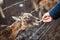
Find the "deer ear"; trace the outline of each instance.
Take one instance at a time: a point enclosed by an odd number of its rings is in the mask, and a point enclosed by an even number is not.
[[[13,19],[17,21],[21,21],[21,18],[20,17],[12,16]]]

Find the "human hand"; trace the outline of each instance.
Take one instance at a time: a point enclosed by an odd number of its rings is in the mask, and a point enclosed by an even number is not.
[[[45,22],[51,22],[52,21],[52,17],[50,16],[49,12],[48,12],[44,14],[42,18],[42,21]]]

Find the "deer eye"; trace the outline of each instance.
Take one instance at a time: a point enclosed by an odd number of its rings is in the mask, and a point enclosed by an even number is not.
[[[24,19],[28,19],[30,17],[26,16],[25,15]]]

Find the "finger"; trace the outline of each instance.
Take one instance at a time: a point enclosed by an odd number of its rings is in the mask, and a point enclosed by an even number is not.
[[[43,18],[43,20],[47,20],[51,18],[49,17],[45,17],[47,18]]]
[[[45,22],[51,22],[52,21],[51,17],[50,19],[44,20],[42,21]]]

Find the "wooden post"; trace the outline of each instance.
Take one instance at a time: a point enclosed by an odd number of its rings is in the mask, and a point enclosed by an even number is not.
[[[3,12],[1,5],[0,8],[0,12],[3,18],[5,18],[5,16]]]

